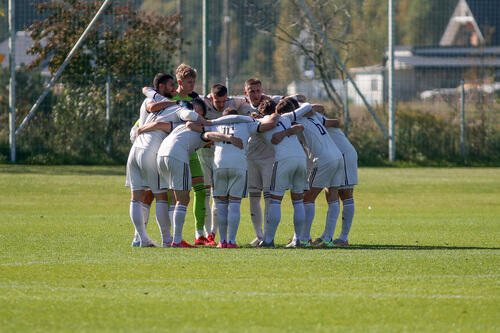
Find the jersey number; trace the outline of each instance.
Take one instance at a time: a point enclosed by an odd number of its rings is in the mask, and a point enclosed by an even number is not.
[[[315,120],[311,118],[306,118],[310,121],[316,126],[319,131],[321,135],[325,135],[326,134],[326,130],[325,129],[322,125],[317,123],[317,122],[313,121]]]
[[[233,136],[234,134],[234,127],[223,127],[223,134]],[[223,141],[224,144],[231,144],[231,142],[227,141]]]

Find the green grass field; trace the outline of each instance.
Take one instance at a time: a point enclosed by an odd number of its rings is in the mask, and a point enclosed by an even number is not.
[[[500,326],[500,169],[364,168],[360,170],[360,184],[355,191],[356,214],[350,237],[352,247],[327,250],[309,249],[138,249],[129,247],[134,230],[128,216],[129,192],[124,188],[124,167],[48,167],[0,165],[0,332],[114,331],[318,331],[450,331],[499,332]],[[246,199],[243,205],[238,242],[243,245],[254,239]],[[276,243],[284,244],[292,234],[291,207],[287,199]],[[313,228],[313,237],[317,237],[324,226],[326,205],[321,195]],[[192,243],[193,227],[192,215],[188,215],[184,233],[186,239]],[[152,214],[148,229],[153,238],[160,239]]]

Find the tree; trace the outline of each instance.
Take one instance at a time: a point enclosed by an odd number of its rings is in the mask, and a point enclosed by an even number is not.
[[[153,76],[158,72],[172,72],[173,62],[178,46],[179,31],[178,26],[179,16],[161,16],[154,14],[148,14],[136,9],[131,4],[115,4],[109,7],[91,31],[62,74],[61,83],[55,90],[57,94],[51,113],[56,133],[51,137],[54,155],[63,155],[73,161],[99,161],[107,156],[104,143],[111,139],[112,155],[119,160],[123,160],[129,149],[128,134],[130,127],[138,116],[138,111],[141,99],[140,88],[146,84],[151,85]],[[69,52],[102,4],[102,1],[66,0],[56,0],[40,3],[39,8],[40,14],[46,18],[33,23],[28,29],[35,44],[28,52],[37,56],[36,60],[29,66],[34,67],[46,61],[51,72],[57,71]],[[111,82],[111,102],[113,113],[109,126],[106,125],[105,81]]]
[[[277,47],[279,54],[275,54],[274,59],[279,61],[278,68],[284,69],[289,66],[293,58],[298,58],[301,62],[297,65],[300,75],[295,74],[295,79],[303,77],[306,70],[313,73],[322,82],[328,97],[338,109],[342,108],[343,101],[333,85],[332,80],[344,76],[339,66],[328,49],[327,45],[323,40],[320,33],[316,31],[306,14],[298,2],[294,1],[282,2],[280,13],[279,23],[273,32],[269,29],[281,43]],[[353,47],[358,36],[351,34],[352,7],[355,3],[338,0],[310,0],[305,2],[320,28],[322,32],[327,38],[329,42],[341,57],[344,64],[348,64],[351,60]],[[282,43],[288,44],[288,49]],[[291,77],[282,77],[289,80]]]

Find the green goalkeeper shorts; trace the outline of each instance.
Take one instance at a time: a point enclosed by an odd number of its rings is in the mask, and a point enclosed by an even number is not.
[[[192,178],[199,177],[203,177],[203,170],[199,161],[198,156],[196,152],[194,152],[194,153],[190,155],[190,164],[189,162],[191,174]]]

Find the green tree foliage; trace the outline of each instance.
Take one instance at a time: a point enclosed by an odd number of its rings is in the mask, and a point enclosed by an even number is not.
[[[139,105],[141,101],[140,88],[145,85],[151,85],[152,77],[158,72],[172,72],[173,61],[178,45],[178,15],[164,17],[154,14],[147,14],[128,4],[115,4],[107,9],[105,14],[91,31],[64,71],[48,116],[53,133],[50,139],[50,146],[55,156],[61,156],[65,161],[97,163],[109,157],[105,148],[109,144],[112,149],[111,156],[117,160],[123,161],[129,149],[128,132],[138,116]],[[44,20],[34,22],[29,28],[35,45],[28,51],[36,56],[36,60],[31,64],[32,69],[48,59],[48,67],[52,73],[58,70],[63,61],[101,5],[101,1],[66,0],[43,2],[39,5],[40,14],[45,15]],[[112,113],[110,125],[106,126],[105,81],[110,81]]]

